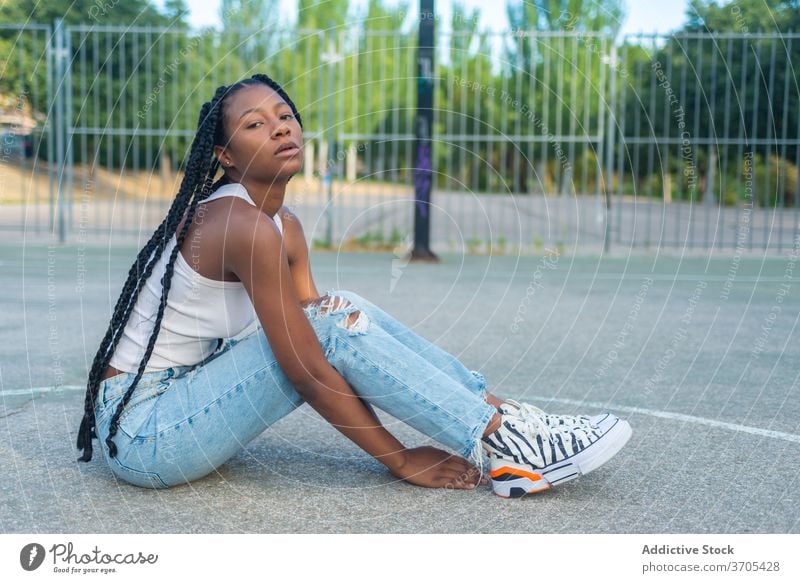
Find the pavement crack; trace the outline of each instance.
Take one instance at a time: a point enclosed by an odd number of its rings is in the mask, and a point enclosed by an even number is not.
[[[27,407],[31,402],[30,400],[25,402],[22,406],[7,413],[0,415],[0,419],[5,419],[14,415],[24,412]]]

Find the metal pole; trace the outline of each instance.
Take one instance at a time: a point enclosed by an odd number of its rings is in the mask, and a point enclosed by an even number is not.
[[[47,118],[46,126],[47,132],[47,162],[48,184],[49,207],[48,228],[52,233],[55,229],[55,222],[56,218],[55,213],[56,200],[55,183],[56,179],[55,172],[55,156],[54,152],[55,142],[54,103],[54,44],[54,30],[49,27],[47,31],[46,48],[46,59],[47,71],[46,90]]]
[[[326,138],[328,144],[327,153],[327,159],[324,163],[324,186],[327,198],[326,211],[326,245],[330,248],[333,244],[333,189],[332,185],[333,179],[333,162],[335,158],[335,142],[333,129],[334,119],[333,111],[334,103],[334,74],[336,58],[334,36],[334,22],[330,20],[328,34],[328,51],[322,57],[328,64],[328,94],[327,105]]]
[[[617,51],[614,39],[610,39],[610,66],[609,79],[610,95],[608,109],[608,121],[606,131],[607,143],[606,147],[605,174],[603,182],[606,207],[606,215],[604,241],[604,253],[608,253],[610,248],[611,230],[611,200],[613,160],[615,145],[616,122],[614,112],[614,108],[616,104],[616,83]]]
[[[432,183],[432,152],[433,104],[434,31],[434,0],[420,0],[420,18],[418,35],[417,80],[417,98],[415,166],[414,173],[415,180],[414,245],[410,259],[415,260],[439,261],[438,257],[429,248],[430,230],[430,194]]]
[[[333,175],[334,149],[336,145],[333,129],[333,101],[334,74],[336,62],[339,58],[335,51],[334,32],[335,22],[329,21],[327,34],[319,30],[320,45],[324,45],[327,35],[328,50],[320,55],[320,60],[328,65],[328,105],[325,114],[325,123],[324,138],[328,145],[326,154],[327,160],[322,160],[322,187],[327,199],[323,214],[325,215],[325,245],[329,247],[333,246]],[[322,76],[320,75],[320,94],[322,91]]]
[[[66,185],[63,205],[66,210],[66,227],[73,231],[73,206],[74,159],[73,142],[74,138],[72,108],[72,48],[70,34],[68,33],[62,36],[63,43],[64,67],[62,88],[64,92],[64,116],[62,126],[64,133],[65,161],[66,171],[65,175]]]
[[[63,243],[65,239],[65,221],[64,214],[65,200],[64,175],[66,164],[64,153],[65,141],[65,114],[64,93],[66,89],[65,78],[65,65],[66,51],[64,45],[64,37],[63,22],[62,18],[56,18],[54,29],[54,49],[53,54],[55,62],[56,81],[54,111],[55,132],[57,169],[57,195],[56,199],[59,243]]]

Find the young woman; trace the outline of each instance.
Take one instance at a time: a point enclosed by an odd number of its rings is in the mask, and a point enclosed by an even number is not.
[[[548,415],[529,404],[500,400],[487,391],[485,377],[419,336],[366,299],[348,291],[330,290],[321,297],[313,280],[302,225],[283,203],[287,183],[302,167],[303,142],[301,117],[288,95],[268,76],[259,74],[229,86],[218,87],[211,101],[203,105],[184,177],[172,207],[132,265],[89,374],[84,413],[76,444],[89,462],[96,437],[115,476],[137,486],[162,488],[193,481],[215,470],[276,421],[306,402],[342,433],[386,466],[392,475],[419,486],[469,488],[484,483],[482,452],[489,454],[493,492],[508,497],[538,491],[586,473],[610,459],[629,439],[630,425],[610,414],[593,417]],[[455,455],[431,446],[407,448],[383,427],[372,406],[378,407],[461,454]],[[213,182],[221,165],[223,177]]]

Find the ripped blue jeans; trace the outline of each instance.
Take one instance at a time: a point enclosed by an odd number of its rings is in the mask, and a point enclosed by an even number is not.
[[[122,414],[114,441],[118,454],[111,459],[105,441],[113,414],[136,373],[122,373],[101,382],[95,407],[97,439],[111,470],[119,478],[138,487],[164,488],[187,483],[213,472],[274,423],[305,402],[279,366],[261,326],[243,338],[229,339],[202,363],[144,373]],[[453,356],[429,342],[367,300],[350,291],[332,290],[303,308],[331,365],[339,372],[369,409],[375,406],[470,460],[483,471],[483,449],[479,440],[496,409],[485,401],[486,381],[479,372],[468,370]]]

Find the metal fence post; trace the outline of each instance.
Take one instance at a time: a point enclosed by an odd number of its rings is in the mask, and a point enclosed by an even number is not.
[[[417,70],[417,95],[414,176],[415,199],[414,210],[414,245],[411,252],[411,259],[415,260],[438,261],[439,259],[430,248],[430,201],[433,177],[432,146],[433,121],[434,57],[435,38],[434,33],[434,0],[420,0],[420,19],[418,27]]]
[[[610,48],[610,54],[609,63],[610,69],[608,78],[610,93],[608,104],[608,119],[606,131],[605,174],[603,182],[606,207],[606,214],[604,240],[604,253],[609,252],[611,236],[611,195],[613,179],[613,167],[615,146],[616,122],[614,110],[616,104],[617,80],[616,72],[617,62],[617,54],[616,45],[613,38],[609,40]]]
[[[320,38],[323,43],[327,42],[327,52],[322,55],[322,61],[327,63],[328,89],[328,94],[326,112],[326,126],[325,133],[328,146],[326,154],[328,159],[324,161],[324,172],[323,179],[327,202],[325,207],[326,225],[326,246],[331,247],[333,243],[333,223],[334,219],[333,180],[335,171],[333,167],[335,158],[336,136],[334,129],[334,87],[335,65],[340,57],[336,52],[335,35],[334,37],[335,21],[330,21],[327,35],[320,34]]]
[[[74,144],[75,138],[73,128],[74,124],[73,115],[72,74],[72,46],[70,33],[67,28],[66,33],[62,35],[62,41],[64,66],[62,87],[64,88],[64,114],[61,126],[64,133],[64,143],[65,184],[63,204],[66,210],[66,220],[65,231],[73,231],[74,169]]]
[[[57,165],[57,194],[56,198],[57,230],[60,244],[65,242],[65,219],[64,215],[66,194],[64,182],[66,165],[65,152],[65,132],[66,124],[64,91],[68,90],[65,77],[65,62],[67,57],[65,43],[63,22],[62,18],[56,18],[54,23],[53,52],[55,76],[54,101],[51,111],[54,112],[55,145]]]

